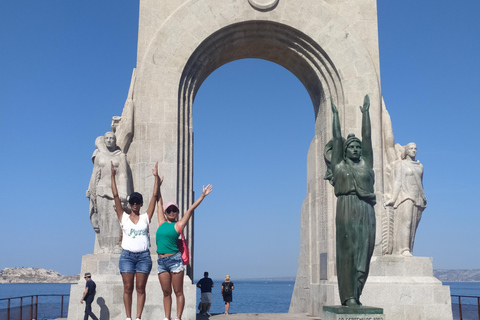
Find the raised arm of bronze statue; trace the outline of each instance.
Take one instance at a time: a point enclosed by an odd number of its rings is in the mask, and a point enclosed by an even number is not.
[[[369,96],[365,94],[363,106],[359,106],[362,113],[362,156],[364,160],[370,168],[373,168],[373,151],[371,137],[371,125],[369,112],[370,104]]]
[[[341,134],[341,128],[338,111],[333,101],[333,98],[331,98],[331,106],[333,117],[332,131],[333,135],[333,140],[331,164],[332,171],[335,171],[335,166],[343,161],[343,140]]]

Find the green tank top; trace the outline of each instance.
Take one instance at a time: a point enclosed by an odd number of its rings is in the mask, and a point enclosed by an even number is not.
[[[177,242],[179,234],[175,229],[175,223],[164,222],[158,228],[156,234],[157,254],[166,254],[175,253],[179,251],[177,246]]]

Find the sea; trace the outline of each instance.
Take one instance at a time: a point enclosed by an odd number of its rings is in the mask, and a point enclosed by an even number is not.
[[[230,309],[230,313],[288,313],[290,302],[294,286],[294,281],[240,281],[234,281],[233,299]],[[6,319],[7,298],[36,295],[69,295],[71,284],[58,284],[46,283],[21,284],[0,284],[0,319]],[[67,316],[69,297],[65,296],[63,304],[63,312],[61,316],[61,296],[39,296],[38,301],[39,305],[37,319],[53,319]],[[444,282],[444,285],[450,285],[451,295],[473,296],[480,297],[480,282]],[[462,298],[463,319],[478,320],[477,298]],[[214,280],[213,301],[210,313],[215,314],[224,313],[224,304],[220,292],[222,280]],[[11,299],[10,304],[11,311],[9,319],[18,319],[20,299]],[[30,298],[23,298],[23,319],[28,319],[29,313]],[[459,319],[458,312],[458,298],[452,296],[452,306],[454,319]],[[197,289],[197,302],[200,302],[200,290]]]

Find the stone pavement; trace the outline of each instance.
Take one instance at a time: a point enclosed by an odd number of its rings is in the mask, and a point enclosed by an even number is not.
[[[320,320],[321,318],[308,315],[309,314],[300,314],[278,313],[258,313],[248,314],[241,313],[237,314],[231,314],[227,315],[223,314],[214,314],[210,317],[205,316],[197,314],[196,320],[248,320],[252,319],[257,320]]]

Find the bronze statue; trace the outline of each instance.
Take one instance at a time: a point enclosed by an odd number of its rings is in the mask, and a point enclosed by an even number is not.
[[[374,190],[373,152],[371,138],[371,128],[369,112],[370,102],[367,94],[364,99],[363,107],[359,107],[362,113],[362,141],[353,134],[349,134],[346,140],[342,138],[338,111],[331,98],[331,106],[333,114],[333,139],[326,148],[331,150],[329,167],[331,174],[326,177],[334,187],[334,191],[337,198],[336,217],[336,260],[339,291],[341,304],[345,306],[361,306],[359,299],[369,273],[370,260],[374,250],[376,226],[374,206],[376,202]]]

